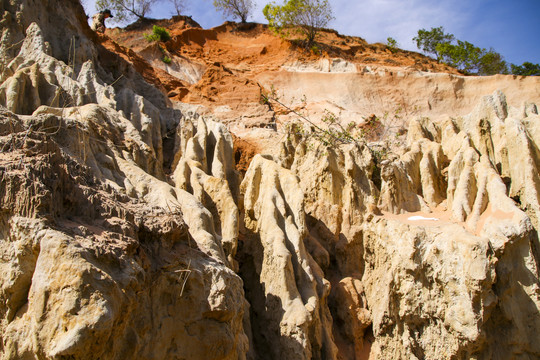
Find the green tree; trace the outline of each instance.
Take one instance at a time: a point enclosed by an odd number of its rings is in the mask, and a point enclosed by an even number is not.
[[[152,6],[160,0],[96,0],[96,8],[99,10],[110,9],[114,13],[114,22],[121,22],[144,18],[150,13]]]
[[[478,65],[483,53],[483,49],[477,47],[466,41],[457,40],[457,46],[449,43],[441,43],[437,44],[436,49],[438,56],[444,63],[468,73],[473,73],[478,71]]]
[[[435,28],[431,28],[431,30],[419,29],[417,36],[412,39],[416,42],[417,47],[427,54],[431,54],[436,56],[437,60],[440,60],[440,55],[437,50],[437,46],[441,44],[449,44],[454,41],[455,38],[453,34],[445,34],[443,26]]]
[[[511,64],[511,73],[515,75],[528,76],[540,76],[540,64],[534,64],[530,62],[524,62],[521,66],[513,64]]]
[[[150,42],[155,41],[160,41],[165,42],[171,39],[170,32],[169,34],[168,30],[162,27],[156,26],[158,25],[153,25],[153,30],[152,34],[143,34],[144,38]]]
[[[240,19],[242,23],[246,23],[247,19],[252,13],[254,5],[252,0],[214,0],[214,5],[216,9],[221,11],[226,16],[230,16]]]
[[[294,29],[305,37],[306,43],[306,47],[311,47],[319,30],[327,26],[329,22],[333,20],[332,9],[328,0],[285,0],[284,4],[280,6],[272,2],[266,5],[262,12],[268,21],[271,28],[280,33],[287,29]]]
[[[457,46],[449,43],[438,44],[436,50],[440,58],[443,62],[468,74],[483,75],[505,74],[508,73],[508,67],[502,56],[493,49],[487,50],[476,46],[466,41],[457,40]]]
[[[487,75],[504,74],[508,74],[508,65],[501,55],[492,48],[488,51],[483,50],[483,54],[479,61],[478,66],[478,75]]]

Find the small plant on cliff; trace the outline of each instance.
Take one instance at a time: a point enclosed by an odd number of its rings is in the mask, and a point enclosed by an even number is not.
[[[164,42],[170,40],[171,37],[170,34],[165,28],[154,25],[153,28],[152,34],[143,34],[144,38],[150,42],[155,41],[160,41]]]
[[[162,58],[162,61],[167,64],[170,64],[172,61],[172,59],[166,55]]]
[[[109,9],[114,13],[114,17],[112,20],[116,22],[121,22],[130,21],[134,19],[141,19],[146,17],[146,15],[150,13],[151,9],[159,0],[96,0],[96,9],[100,11],[102,10]]]
[[[288,35],[291,31],[299,33],[305,37],[306,48],[310,48],[314,42],[319,30],[327,26],[329,22],[333,20],[332,9],[328,0],[288,0],[282,5],[277,5],[273,2],[266,5],[262,11],[269,23],[270,28],[281,34]]]
[[[396,53],[399,48],[398,49],[398,44],[396,40],[394,38],[390,37],[388,37],[387,40],[387,46],[389,50],[393,53]]]
[[[214,5],[216,9],[220,11],[226,16],[230,16],[240,19],[242,23],[246,23],[248,18],[252,13],[254,5],[252,0],[214,0]]]
[[[261,91],[261,103],[269,106],[271,110],[295,115],[297,119],[284,125],[287,136],[304,139],[308,150],[312,149],[319,143],[325,146],[335,147],[345,144],[364,144],[371,152],[379,162],[387,158],[391,153],[391,149],[402,146],[403,135],[407,132],[405,125],[405,116],[412,116],[419,111],[415,106],[411,111],[407,111],[402,106],[398,106],[394,111],[387,111],[381,116],[372,115],[363,118],[361,122],[350,121],[346,123],[340,118],[340,114],[336,114],[326,109],[322,117],[320,126],[309,118],[301,109],[286,105],[281,99],[273,85],[270,91]],[[301,108],[306,108],[307,100],[305,96],[299,101],[303,102]]]
[[[261,94],[261,103],[271,105],[273,102],[284,108],[289,112],[294,114],[301,122],[294,122],[286,128],[288,132],[308,138],[313,138],[326,146],[335,146],[362,141],[363,131],[357,127],[355,123],[351,122],[345,126],[342,125],[339,116],[327,109],[325,110],[321,120],[325,125],[318,126],[306,115],[288,106],[279,100],[277,93],[273,87],[270,92]],[[305,104],[307,100],[305,96],[300,100]],[[305,129],[304,123],[309,126]]]

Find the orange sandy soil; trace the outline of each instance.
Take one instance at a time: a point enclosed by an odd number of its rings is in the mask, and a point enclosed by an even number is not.
[[[107,30],[106,34],[112,41],[107,40],[102,43],[106,48],[119,54],[132,63],[151,83],[159,82],[173,100],[213,107],[221,105],[229,105],[233,109],[242,103],[259,101],[262,89],[254,79],[259,73],[279,71],[282,65],[295,60],[314,62],[322,58],[342,58],[359,65],[371,65],[458,74],[456,70],[418,53],[402,50],[392,53],[384,44],[369,44],[359,37],[343,36],[332,30],[323,30],[317,40],[318,54],[303,48],[298,39],[284,39],[278,36],[265,25],[252,23],[242,24],[227,22],[220,26],[210,29],[203,29],[194,21],[187,17],[175,17],[167,20],[146,20],[135,23],[124,29],[115,28]],[[133,57],[156,46],[162,46],[170,58],[178,57],[183,60],[203,65],[205,69],[201,79],[193,85],[168,74],[165,70],[155,69],[141,56]],[[144,33],[151,33],[153,24],[166,28],[171,33],[171,40],[158,44],[148,42],[144,37]]]
[[[435,209],[431,209],[430,213],[420,211],[401,214],[392,214],[388,212],[382,212],[382,217],[399,221],[407,224],[425,227],[437,227],[452,224],[456,224],[462,226],[467,231],[477,236],[481,236],[481,232],[487,219],[490,217],[500,220],[509,220],[513,218],[514,214],[504,212],[498,209],[494,210],[490,203],[487,208],[480,217],[475,229],[472,229],[464,222],[457,221],[452,218],[452,213],[443,206],[439,206]],[[426,219],[416,220],[409,220],[409,218],[414,216],[420,216]],[[430,220],[433,218],[438,220]]]
[[[97,34],[97,39],[104,48],[118,55],[131,64],[148,81],[166,93],[171,101],[202,105],[211,111],[224,105],[231,111],[220,120],[225,122],[240,118],[245,128],[267,127],[275,120],[274,113],[281,113],[284,109],[271,108],[261,103],[261,94],[268,94],[272,89],[264,89],[256,80],[259,74],[282,71],[282,66],[295,61],[306,62],[316,62],[322,58],[341,58],[360,66],[369,66],[459,74],[456,70],[418,53],[398,49],[394,54],[384,44],[369,44],[359,37],[343,36],[332,30],[322,30],[317,39],[317,53],[304,48],[300,39],[289,38],[285,39],[277,35],[265,25],[253,23],[241,24],[229,22],[211,29],[203,29],[189,17],[180,16],[165,20],[145,20],[134,23],[123,29],[117,28],[107,29],[105,36]],[[253,156],[260,150],[261,144],[254,145],[248,141],[240,143],[235,136],[236,155],[240,171],[244,171]],[[160,60],[165,54],[178,64],[176,69],[181,72],[192,65],[200,71],[192,81],[173,76],[174,71]],[[153,25],[164,27],[169,31],[171,38],[168,42],[150,42],[144,38],[144,34],[151,34]]]

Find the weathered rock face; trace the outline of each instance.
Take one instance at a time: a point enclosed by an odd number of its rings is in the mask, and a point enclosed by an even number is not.
[[[258,321],[252,328],[258,335],[254,339],[259,350],[259,357],[290,359],[335,358],[336,352],[331,333],[331,318],[326,304],[330,286],[322,271],[306,250],[304,242],[308,235],[305,217],[303,195],[298,179],[292,172],[279,166],[274,162],[257,155],[254,159],[241,186],[244,211],[245,237],[243,243],[243,272],[248,289],[247,296],[252,305],[251,317]]]
[[[127,70],[126,75],[111,87],[113,75],[95,61],[101,52],[84,34],[85,20],[71,15],[83,12],[76,0],[55,4],[66,10],[62,25],[84,45],[77,55],[80,67],[60,60],[68,52],[56,42],[47,42],[41,26],[51,35],[47,8],[55,3],[36,1],[3,3],[7,18],[20,19],[4,29],[4,40],[26,34],[16,52],[5,51],[0,86],[0,113],[1,225],[0,247],[2,275],[0,279],[0,351],[5,359],[64,358],[163,358],[180,359],[193,358],[236,359],[245,357],[249,346],[243,327],[245,303],[241,278],[229,268],[220,237],[214,230],[211,213],[191,194],[164,181],[164,160],[165,134],[179,122],[180,112],[165,107],[166,99],[118,58],[118,66]],[[38,23],[25,23],[33,17]]]
[[[510,116],[504,95],[498,91],[492,96],[486,97],[473,113],[463,118],[450,119],[440,124],[426,124],[415,127],[423,130],[409,134],[409,140],[432,144],[451,161],[445,170],[442,162],[433,162],[430,172],[422,171],[422,160],[407,173],[413,173],[420,169],[421,187],[416,187],[414,176],[407,177],[407,183],[397,185],[390,179],[383,183],[383,192],[399,193],[398,185],[408,189],[421,189],[415,193],[433,207],[441,202],[428,202],[428,195],[444,198],[452,220],[460,225],[416,226],[399,221],[382,219],[365,225],[364,247],[371,260],[367,259],[363,278],[369,304],[369,287],[378,293],[382,287],[388,287],[384,293],[397,298],[380,301],[380,295],[373,295],[380,309],[371,308],[375,340],[373,351],[384,359],[386,351],[395,351],[403,356],[411,353],[418,357],[463,357],[478,356],[483,358],[538,357],[537,343],[530,338],[530,332],[539,327],[539,260],[535,197],[530,195],[538,191],[535,133],[530,133],[526,126],[531,120],[530,115],[523,118]],[[399,170],[409,164],[396,161],[386,166]],[[447,175],[447,187],[435,183]],[[512,109],[510,113],[528,115],[525,110]],[[427,152],[423,144],[421,155],[424,159]],[[431,318],[430,311],[443,311]],[[381,195],[382,207],[388,197]],[[442,146],[434,143],[433,139],[440,139]],[[527,106],[534,118],[534,107]],[[423,179],[423,173],[435,175]],[[436,338],[445,338],[445,342],[436,342]],[[388,209],[401,211],[400,206]],[[517,314],[515,307],[524,309]]]
[[[127,356],[145,358],[239,358],[247,351],[247,340],[243,331],[243,292],[241,279],[223,264],[224,259],[213,257],[212,249],[221,248],[219,244],[210,244],[184,223],[174,188],[141,170],[131,158],[137,150],[129,150],[123,145],[131,141],[134,148],[145,144],[118,131],[119,125],[130,126],[128,121],[96,105],[88,105],[77,109],[75,118],[51,115],[23,118],[7,112],[2,113],[2,147],[13,150],[2,157],[2,238],[0,244],[3,261],[0,297],[6,305],[2,309],[2,350],[4,358],[53,358],[62,357],[112,359]],[[123,179],[106,179],[108,168],[110,174],[125,174]],[[109,115],[119,123],[106,124]],[[118,146],[109,141],[114,133]],[[102,169],[104,174],[97,174],[93,166]],[[202,344],[210,340],[215,348]],[[10,123],[14,129],[10,134]]]
[[[538,329],[540,319],[539,306],[539,245],[536,227],[537,160],[535,106],[529,104],[522,109],[510,109],[503,94],[498,91],[482,101],[473,113],[462,118],[434,122],[424,118],[412,120],[408,133],[409,150],[399,157],[395,155],[377,165],[366,147],[307,147],[305,141],[291,135],[282,147],[279,163],[297,173],[303,192],[310,236],[306,240],[307,247],[332,283],[330,307],[334,320],[334,332],[342,356],[369,356],[373,358],[448,358],[478,357],[483,358],[538,357],[538,350],[527,329]],[[416,222],[405,213],[416,212],[424,218],[435,216],[437,221]],[[518,307],[525,309],[521,314],[514,311]],[[380,169],[380,179],[376,173],[373,169]]]
[[[233,137],[221,122],[172,109],[167,99],[127,63],[93,42],[78,1],[22,1],[3,2],[0,89],[0,355],[6,359],[234,359],[253,358],[313,359],[464,358],[496,359],[540,357],[537,335],[540,331],[540,270],[539,215],[540,117],[534,103],[512,108],[501,91],[484,98],[468,116],[411,120],[405,150],[381,159],[380,144],[325,145],[292,133],[276,147],[273,155],[256,155],[242,180],[234,168]],[[63,25],[66,37],[73,37],[78,50],[74,56],[57,32]],[[328,69],[347,77],[353,70],[345,63],[333,63]],[[48,14],[52,6],[67,12],[57,25]]]
[[[180,145],[176,152],[176,156],[180,157],[173,173],[173,180],[177,188],[184,190],[192,194],[212,214],[202,213],[194,213],[192,208],[183,209],[184,213],[193,215],[193,221],[197,222],[204,218],[208,224],[202,228],[214,228],[220,238],[220,242],[225,251],[219,257],[226,257],[230,267],[236,271],[238,266],[234,258],[237,250],[239,223],[239,215],[236,201],[238,194],[238,175],[234,169],[232,137],[223,124],[218,123],[211,120],[206,121],[195,114],[196,119],[183,118],[178,129],[176,144]],[[194,229],[202,226],[193,226]]]

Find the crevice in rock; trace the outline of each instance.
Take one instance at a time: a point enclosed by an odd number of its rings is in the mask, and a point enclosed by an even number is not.
[[[255,347],[253,351],[257,358],[266,359],[275,359],[278,355],[275,351],[270,338],[271,330],[277,330],[268,328],[269,323],[265,317],[266,307],[265,285],[260,279],[260,269],[258,269],[263,260],[263,250],[257,235],[249,233],[241,236],[239,240],[239,246],[236,258],[239,264],[239,274],[243,281],[245,296],[250,305],[249,317],[253,336],[253,343]]]

